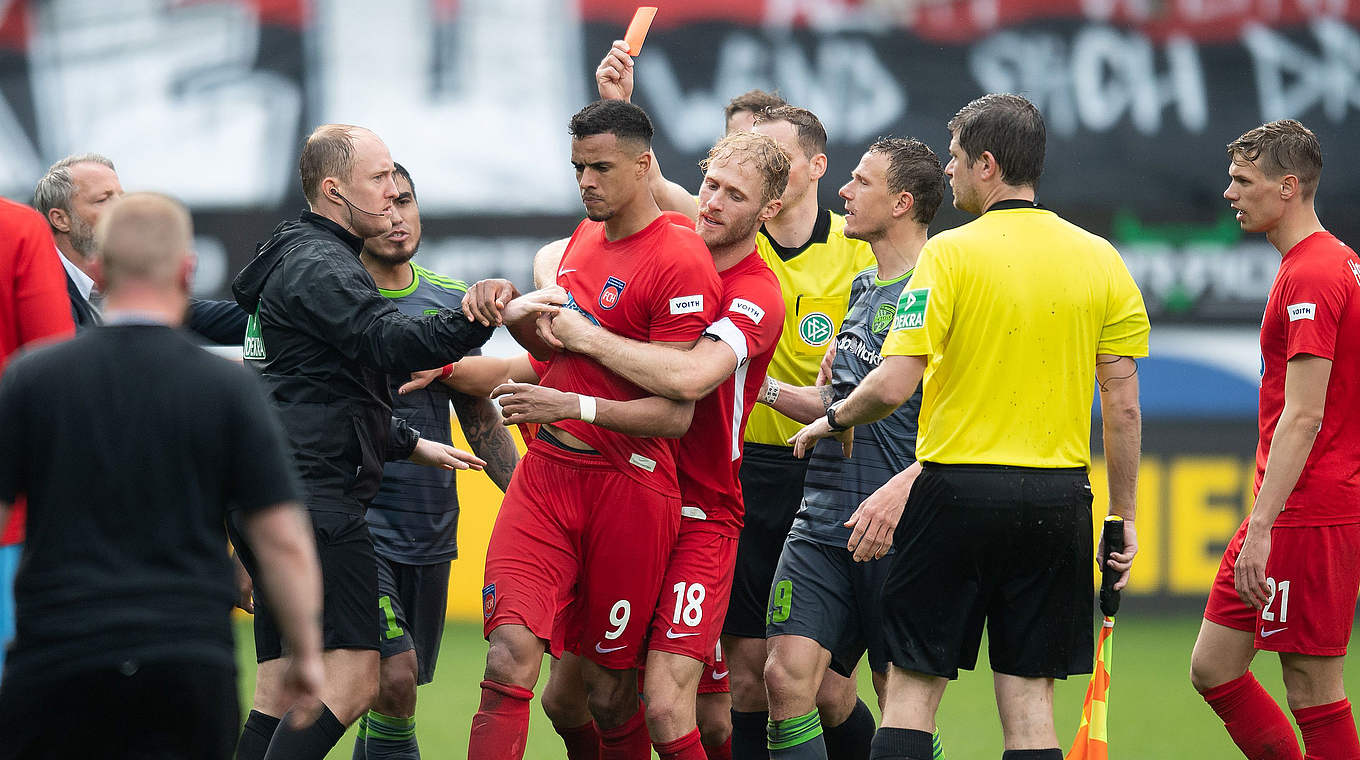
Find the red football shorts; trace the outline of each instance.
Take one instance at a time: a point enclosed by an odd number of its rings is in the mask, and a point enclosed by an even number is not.
[[[1328,526],[1284,526],[1272,528],[1270,553],[1267,562],[1267,582],[1273,591],[1269,602],[1259,611],[1240,600],[1234,585],[1234,566],[1244,541],[1247,525],[1244,521],[1225,551],[1206,604],[1204,619],[1233,629],[1254,632],[1254,647],[1259,650],[1323,656],[1345,655],[1360,587],[1360,524]]]
[[[703,520],[683,518],[674,548],[671,553],[652,623],[649,644],[650,649],[687,656],[711,665],[727,612],[731,592],[738,540],[711,529]]]
[[[547,643],[553,656],[560,656],[563,645],[604,667],[623,670],[641,663],[650,614],[655,609],[667,558],[674,543],[679,524],[679,500],[646,487],[613,468],[602,456],[567,451],[540,440],[532,441],[505,496],[489,541],[483,593],[484,634],[503,624],[522,624]],[[560,611],[571,611],[571,636],[553,638],[554,620]]]

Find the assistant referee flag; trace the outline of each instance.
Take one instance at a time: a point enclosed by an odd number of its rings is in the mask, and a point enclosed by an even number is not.
[[[1112,656],[1112,644],[1113,618],[1105,617],[1099,636],[1095,665],[1085,698],[1081,722],[1071,749],[1066,756],[1066,760],[1108,760],[1107,710],[1110,682],[1110,664]]]

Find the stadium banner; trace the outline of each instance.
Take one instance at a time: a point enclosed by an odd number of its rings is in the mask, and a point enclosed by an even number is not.
[[[1139,471],[1137,529],[1139,548],[1131,580],[1123,595],[1126,607],[1138,610],[1185,610],[1204,601],[1225,546],[1251,507],[1255,469],[1256,422],[1252,419],[1150,420],[1144,422],[1142,462]],[[450,618],[470,621],[482,619],[481,592],[485,550],[502,494],[483,473],[459,473],[460,523],[460,556],[453,564],[448,612]],[[1091,472],[1093,491],[1093,536],[1098,536],[1109,504],[1104,462],[1097,453]],[[467,447],[456,428],[454,445]],[[1093,589],[1099,586],[1099,574],[1093,566]],[[1099,452],[1099,423],[1092,448]]]
[[[415,177],[425,230],[423,265],[466,280],[499,275],[527,284],[536,247],[570,233],[582,213],[568,159],[567,118],[593,96],[593,67],[633,13],[634,0],[389,0],[379,8],[360,0],[12,0],[0,4],[0,194],[26,201],[46,166],[64,155],[95,150],[114,159],[126,190],[163,190],[186,201],[195,214],[201,295],[226,297],[230,281],[277,222],[303,207],[296,176],[297,147],[312,126],[332,120],[375,128]],[[1156,320],[1244,325],[1257,322],[1279,257],[1263,240],[1243,238],[1225,207],[1225,142],[1266,119],[1299,117],[1318,133],[1329,161],[1360,150],[1360,4],[1347,0],[933,0],[664,0],[638,65],[636,100],[658,123],[657,155],[670,177],[697,186],[696,163],[723,128],[722,107],[731,96],[751,88],[771,89],[821,115],[830,134],[830,168],[820,190],[824,204],[840,208],[835,192],[870,140],[887,134],[920,136],[944,156],[947,119],[965,102],[988,91],[1023,91],[1045,111],[1050,134],[1041,200],[1120,246]],[[1318,200],[1323,221],[1344,240],[1360,240],[1360,216],[1343,212],[1360,194],[1360,173],[1327,170]],[[966,221],[947,205],[933,225],[937,231]]]

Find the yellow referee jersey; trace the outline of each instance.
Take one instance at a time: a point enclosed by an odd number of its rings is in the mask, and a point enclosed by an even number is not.
[[[892,329],[883,346],[882,354],[927,356],[916,452],[921,461],[1042,467],[1089,467],[1091,418],[1096,353],[1143,358],[1148,352],[1149,324],[1141,294],[1116,250],[1105,240],[1027,202],[1004,201],[973,222],[933,236],[923,248],[913,277],[901,296]]]
[[[778,278],[785,302],[786,314],[781,337],[768,370],[768,375],[787,383],[800,386],[813,385],[821,359],[838,330],[848,308],[850,284],[857,273],[876,264],[868,243],[844,237],[844,217],[821,208],[808,244],[796,249],[783,248],[770,239],[763,227],[757,237],[758,252]],[[747,442],[783,446],[803,426],[761,403],[751,412],[745,436]]]

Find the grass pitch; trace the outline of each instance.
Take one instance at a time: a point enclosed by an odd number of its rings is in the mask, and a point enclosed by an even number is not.
[[[1189,656],[1200,622],[1197,615],[1143,616],[1125,614],[1115,628],[1110,703],[1110,754],[1117,759],[1166,758],[1240,758],[1216,717],[1188,684]],[[437,760],[465,758],[471,718],[477,707],[485,650],[479,623],[450,622],[445,633],[434,683],[420,688],[417,730],[423,757]],[[999,758],[1003,746],[983,644],[978,671],[964,673],[947,690],[938,716],[948,758]],[[1065,752],[1078,723],[1087,680],[1085,676],[1058,683],[1056,694],[1057,730]],[[563,747],[535,700],[526,755],[530,760],[565,757]],[[254,672],[251,631],[247,621],[237,627],[243,717],[248,707]],[[1255,671],[1259,680],[1283,705],[1283,694],[1278,659],[1267,652],[1257,658]],[[352,756],[353,728],[329,755],[327,760],[346,760]],[[865,665],[861,671],[861,695],[878,713]],[[1360,685],[1351,667],[1347,673],[1347,694]]]

